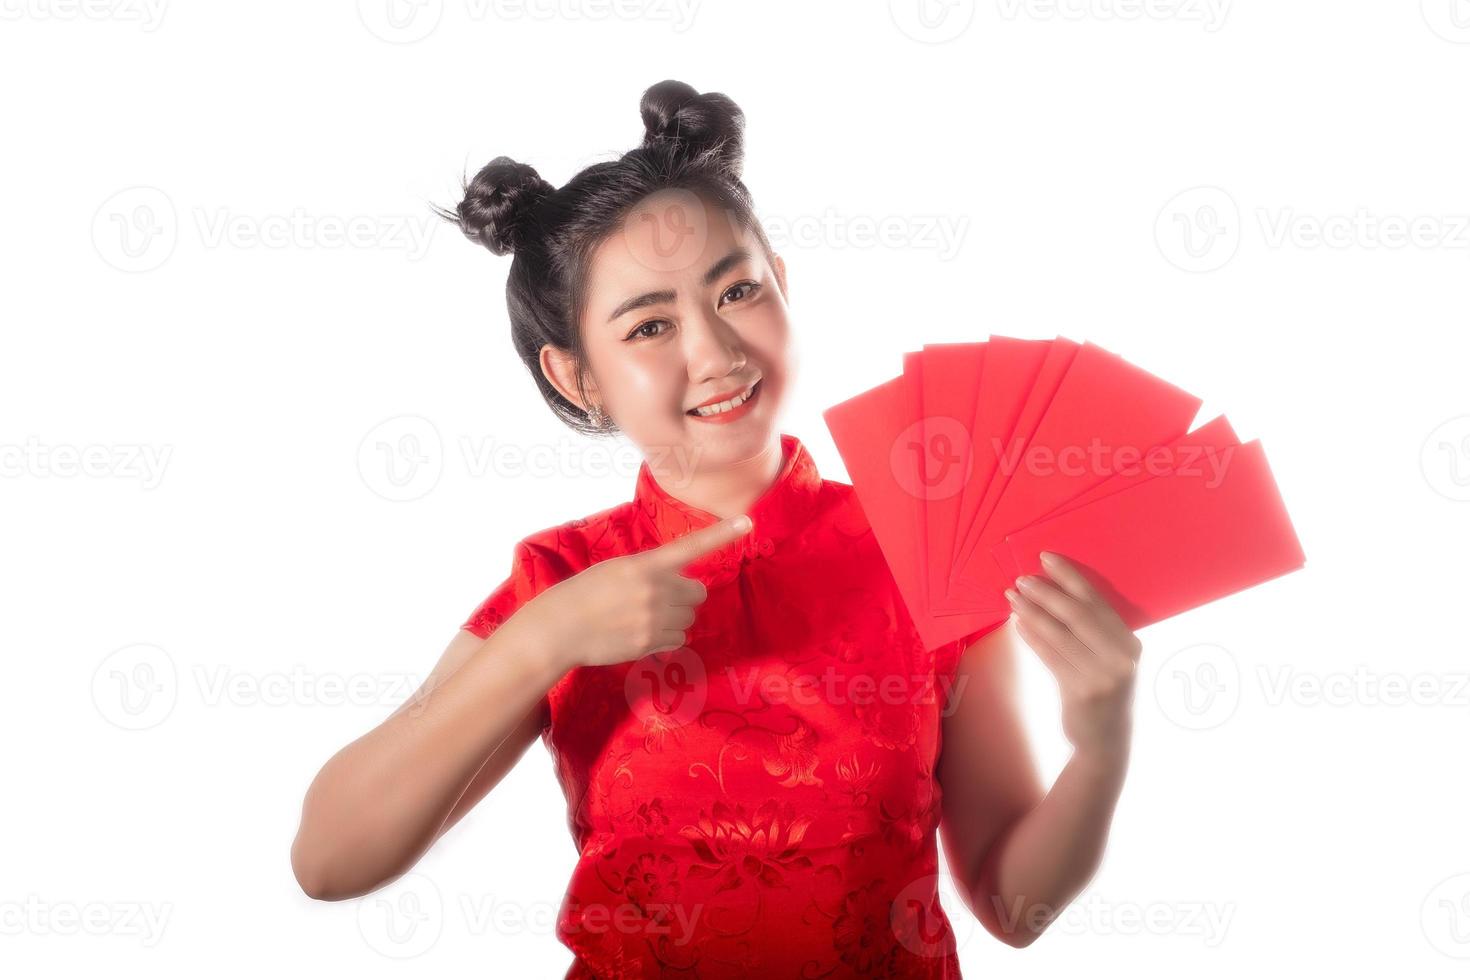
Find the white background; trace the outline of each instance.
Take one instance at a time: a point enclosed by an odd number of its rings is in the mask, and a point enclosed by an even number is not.
[[[457,201],[458,178],[504,152],[556,183],[638,142],[640,92],[668,76],[732,96],[748,114],[748,185],[788,266],[802,370],[782,428],[805,441],[825,477],[847,479],[819,412],[899,372],[902,351],[994,334],[1091,340],[1205,398],[1201,421],[1226,411],[1242,439],[1261,438],[1308,556],[1307,569],[1144,630],[1134,759],[1103,869],[1063,920],[1024,952],[996,943],[950,899],[967,976],[1049,977],[1099,969],[1139,977],[1234,977],[1319,969],[1462,977],[1470,957],[1470,801],[1464,555],[1470,540],[1470,332],[1467,327],[1470,4],[1464,1],[960,0],[956,3],[501,5],[469,0],[342,4],[1,0],[0,325],[0,557],[7,786],[0,851],[0,958],[13,976],[475,975],[560,978],[570,959],[551,929],[574,854],[549,759],[541,745],[403,881],[357,902],[315,903],[298,890],[287,859],[304,789],[329,754],[380,721],[428,669],[467,613],[504,577],[520,536],[630,498],[638,455],[570,434],[545,408],[510,345],[500,260],[431,219],[428,203]],[[1051,678],[1029,653],[1024,681],[1039,756],[1050,777],[1066,760]]]

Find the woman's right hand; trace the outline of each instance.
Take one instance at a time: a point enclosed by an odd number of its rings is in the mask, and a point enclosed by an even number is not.
[[[652,652],[675,650],[684,645],[698,607],[708,594],[704,584],[679,572],[692,561],[741,537],[750,530],[749,517],[741,515],[726,519],[640,553],[606,559],[550,587],[526,603],[517,616],[533,623],[538,637],[549,642],[553,656],[566,668],[615,664],[635,660]]]

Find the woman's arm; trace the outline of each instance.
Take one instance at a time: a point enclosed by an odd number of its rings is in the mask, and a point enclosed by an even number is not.
[[[1016,947],[1028,946],[1085,886],[1099,867],[1127,768],[1133,679],[1141,644],[1071,562],[1052,556],[1046,565],[1052,578],[1025,583],[1011,601],[1016,610],[1015,629],[1057,678],[1062,697],[1063,726],[1074,749],[1071,759],[1044,796],[1025,737],[1015,684],[1015,644],[1010,623],[991,631],[965,651],[960,661],[937,774],[943,793],[942,827],[948,861],[972,911],[993,935]]]
[[[681,568],[749,532],[748,518],[722,520],[643,552],[604,560],[541,591],[509,616],[484,640],[461,630],[419,690],[379,726],[336,753],[318,773],[306,794],[299,831],[291,850],[292,868],[303,890],[312,897],[333,900],[360,896],[407,872],[440,835],[493,788],[535,738],[546,718],[548,691],[569,669],[633,661],[651,652],[680,648],[708,591],[700,581],[680,575]]]
[[[302,889],[314,899],[337,900],[356,897],[376,889],[408,871],[437,838],[491,790],[520,757],[541,730],[546,693],[567,669],[566,659],[547,646],[527,615],[527,604],[484,640],[461,629],[417,692],[382,723],[335,754],[323,767],[307,790],[298,832],[291,849],[292,868]]]

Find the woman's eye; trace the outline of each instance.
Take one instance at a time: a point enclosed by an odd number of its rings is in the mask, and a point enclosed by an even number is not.
[[[740,290],[748,290],[747,295],[751,294],[760,289],[760,284],[752,281],[749,281],[736,284],[726,291],[725,296],[729,297],[731,293]],[[737,301],[746,297],[742,296],[735,296],[731,301]]]
[[[752,281],[746,281],[732,285],[722,296],[722,299],[732,302],[742,301],[760,290],[762,284]],[[626,336],[624,340],[648,339],[659,335],[662,331],[649,329],[668,324],[666,320],[651,320],[638,325]]]
[[[668,321],[654,320],[639,325],[632,330],[625,339],[630,340],[640,337],[650,337],[657,336],[657,331],[651,333],[647,332],[647,328],[655,327]]]

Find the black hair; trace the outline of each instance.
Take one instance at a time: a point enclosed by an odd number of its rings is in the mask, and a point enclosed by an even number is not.
[[[514,253],[505,288],[514,346],[550,407],[571,429],[591,434],[606,434],[616,429],[593,427],[588,414],[564,397],[541,372],[538,352],[548,343],[573,355],[579,392],[585,402],[586,355],[579,328],[585,302],[587,273],[593,251],[646,196],[665,189],[681,189],[697,195],[723,209],[738,224],[754,231],[769,260],[770,244],[754,213],[754,203],[742,180],[744,115],[737,105],[723,93],[700,93],[682,81],[665,80],[646,89],[639,105],[645,128],[642,144],[614,160],[589,165],[558,190],[530,166],[501,155],[464,183],[463,200],[452,210],[437,208],[438,214],[457,225],[467,237],[497,255]]]

